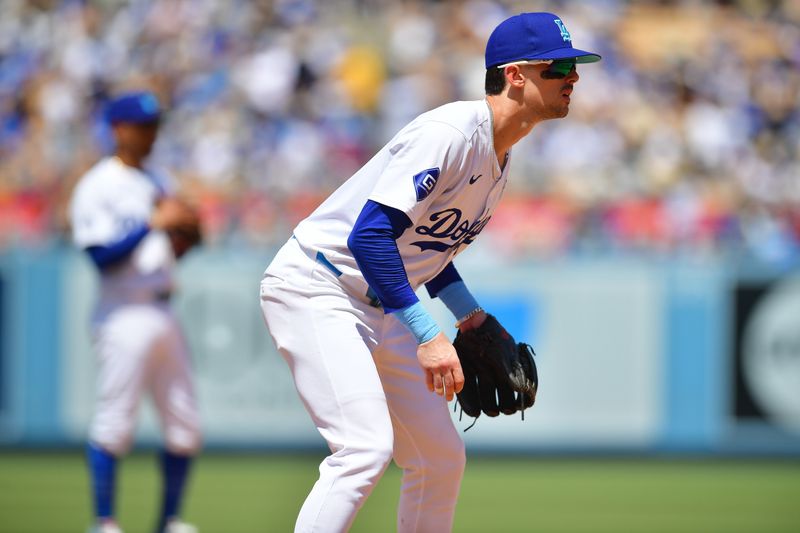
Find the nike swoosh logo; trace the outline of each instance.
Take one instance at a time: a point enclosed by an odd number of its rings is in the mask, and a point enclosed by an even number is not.
[[[482,174],[475,176],[474,174],[469,180],[469,184],[473,184],[479,180],[482,176]]]

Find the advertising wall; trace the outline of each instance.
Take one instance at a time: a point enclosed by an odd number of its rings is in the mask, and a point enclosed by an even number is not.
[[[772,280],[742,281],[735,286],[734,303],[735,328],[733,339],[731,378],[732,382],[729,411],[735,421],[737,429],[743,434],[757,434],[769,427],[782,437],[790,440],[800,436],[800,275]]]
[[[8,351],[9,353],[8,341],[9,335],[7,331],[5,302],[7,301],[5,283],[5,273],[4,269],[0,268],[0,434],[5,433],[4,429],[10,416],[9,400],[10,390],[8,375]]]
[[[478,247],[459,261],[459,269],[482,305],[496,315],[517,339],[529,342],[535,348],[541,383],[536,405],[522,417],[481,418],[463,436],[472,449],[558,452],[653,451],[800,453],[798,394],[800,379],[800,281],[788,275],[747,281],[731,273],[723,263],[683,264],[621,259],[502,263]],[[258,283],[270,256],[205,251],[188,257],[179,272],[180,290],[174,302],[190,344],[207,446],[292,449],[324,446],[296,396],[288,369],[273,347],[259,310]],[[84,440],[92,409],[94,365],[88,326],[96,290],[95,274],[84,257],[67,249],[48,255],[47,266],[34,266],[45,258],[29,258],[2,269],[0,288],[14,285],[16,297],[4,292],[0,386],[6,408],[0,415],[1,444],[77,444]],[[453,318],[438,300],[431,301],[422,289],[420,297],[448,335],[454,336]],[[148,443],[158,440],[158,425],[149,404],[143,409],[138,441]],[[452,413],[457,427],[465,430],[473,420]],[[10,342],[9,326],[18,331],[24,341]]]

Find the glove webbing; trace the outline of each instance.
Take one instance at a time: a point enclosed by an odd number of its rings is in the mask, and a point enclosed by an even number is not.
[[[465,432],[472,428],[476,423],[479,417],[475,417],[472,422],[467,428],[463,430]],[[454,405],[454,414],[456,411],[457,407],[460,407],[460,404],[457,400]],[[463,408],[461,408],[461,410],[459,414],[459,423],[462,419],[463,415]]]

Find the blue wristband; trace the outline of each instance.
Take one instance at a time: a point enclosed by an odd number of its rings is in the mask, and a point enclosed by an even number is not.
[[[420,345],[434,338],[441,330],[428,312],[424,308],[418,300],[417,302],[405,308],[395,312],[395,315],[401,323],[403,323],[415,337]]]
[[[436,295],[446,306],[452,313],[459,322],[474,310],[480,307],[476,300],[465,285],[463,281],[456,281],[439,290]]]

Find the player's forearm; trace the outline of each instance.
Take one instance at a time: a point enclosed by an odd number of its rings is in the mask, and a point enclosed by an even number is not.
[[[417,302],[405,308],[399,310],[394,313],[398,319],[414,336],[417,340],[418,344],[422,344],[428,342],[438,335],[441,331],[438,325],[431,316],[424,308],[418,300]]]
[[[411,287],[395,240],[403,230],[403,222],[397,220],[393,223],[386,211],[390,208],[374,202],[368,201],[358,218],[348,239],[348,246],[370,288],[374,291],[387,314],[405,308],[419,301]]]
[[[429,341],[440,332],[440,328],[421,304],[410,285],[396,242],[409,222],[403,213],[378,203],[368,201],[355,224],[348,241],[348,245],[366,281],[379,298],[386,313],[393,313],[409,330],[421,344]]]
[[[474,317],[480,313],[481,309],[478,303],[465,284],[452,261],[435,277],[425,285],[431,297],[438,297],[452,313],[457,320],[457,324],[468,326]]]
[[[451,261],[433,278],[425,284],[425,286],[431,298],[436,298],[441,290],[449,285],[458,281],[463,281],[453,262]]]
[[[102,270],[119,262],[129,256],[136,247],[149,232],[150,229],[148,225],[142,224],[122,239],[114,243],[103,246],[99,245],[87,247],[86,251],[97,267]]]

